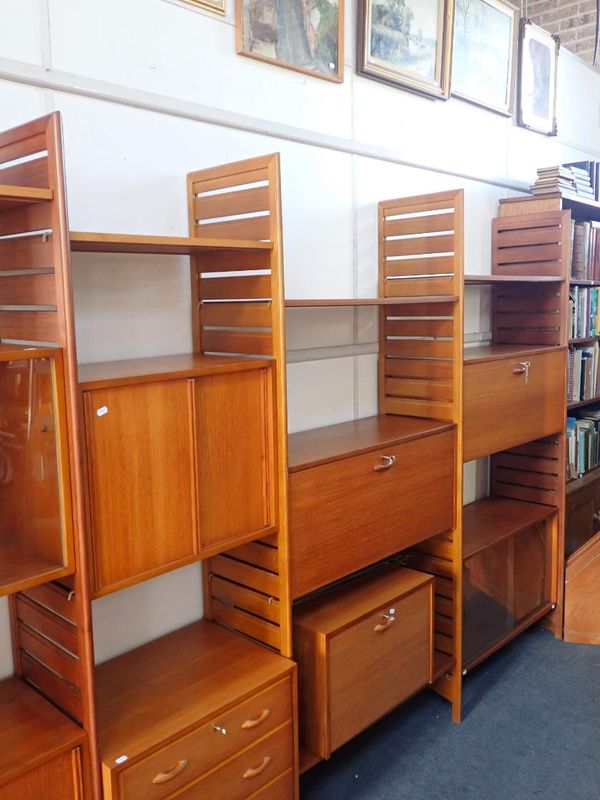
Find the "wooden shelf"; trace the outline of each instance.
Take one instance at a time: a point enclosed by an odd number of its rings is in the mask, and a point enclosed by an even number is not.
[[[487,284],[512,283],[524,283],[528,284],[551,283],[563,283],[565,279],[560,276],[527,276],[517,275],[513,276],[499,275],[464,275],[464,282],[466,285]]]
[[[119,234],[83,232],[70,231],[71,251],[76,252],[169,255],[197,255],[212,251],[222,251],[245,252],[272,250],[273,246],[272,242],[224,239],[203,239],[199,238]]]
[[[525,356],[538,354],[553,350],[563,349],[565,348],[552,345],[502,344],[489,344],[472,347],[465,347],[463,357],[465,364],[469,364],[483,362],[510,357],[520,360]]]
[[[11,208],[34,203],[47,202],[53,200],[54,195],[53,191],[47,188],[38,188],[0,184],[0,210],[6,210]]]
[[[0,709],[2,709],[2,724],[0,728],[0,786],[33,769],[61,753],[70,750],[83,742],[85,738],[85,732],[77,725],[60,712],[37,692],[15,677],[0,681]]]
[[[262,368],[272,359],[217,356],[204,356],[197,354],[181,354],[171,356],[151,357],[118,361],[83,364],[78,365],[79,383],[82,389],[89,390],[109,384],[113,386],[135,383],[147,383],[159,380],[166,375],[173,379],[226,373],[241,370]]]
[[[0,596],[17,592],[63,577],[72,571],[63,563],[59,563],[23,547],[23,541],[16,542],[6,536],[0,538]]]
[[[600,395],[590,399],[578,401],[567,401],[567,410],[575,409],[584,407],[600,401]]]
[[[463,561],[468,559],[480,552],[532,525],[540,522],[550,517],[558,511],[555,507],[498,497],[488,497],[465,506],[463,510]]]
[[[290,299],[285,301],[285,308],[311,308],[357,306],[386,306],[401,305],[419,303],[442,303],[455,302],[459,299],[454,295],[436,295],[434,296],[422,296],[387,298],[358,298],[336,299]]]
[[[288,460],[289,472],[295,472],[334,461],[344,457],[368,452],[393,444],[399,444],[453,429],[453,423],[390,415],[380,415],[293,434],[289,438],[289,456]]]
[[[567,495],[580,490],[586,486],[600,479],[600,464],[593,467],[578,477],[570,479],[566,484],[566,491]]]
[[[569,339],[569,345],[574,344],[592,344],[600,339],[598,336],[593,336],[593,337]]]
[[[570,278],[568,283],[576,285],[594,287],[600,286],[600,281],[593,280],[581,279]]]

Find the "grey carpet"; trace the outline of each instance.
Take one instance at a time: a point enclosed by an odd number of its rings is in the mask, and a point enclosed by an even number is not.
[[[301,800],[510,800],[600,800],[600,647],[568,644],[555,640],[552,635],[537,628],[526,632],[467,676],[464,685],[464,722],[460,725],[451,724],[449,705],[431,691],[422,692],[336,752],[329,761],[316,766],[301,778]]]

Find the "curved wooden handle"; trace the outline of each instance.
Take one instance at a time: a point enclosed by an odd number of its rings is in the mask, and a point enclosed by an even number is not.
[[[181,773],[188,765],[188,758],[184,758],[179,760],[171,770],[164,772],[159,772],[153,779],[152,783],[158,785],[163,784],[171,780]]]
[[[243,775],[243,779],[251,778],[255,777],[261,774],[272,761],[272,757],[267,754],[259,766],[255,768],[250,768],[245,771]]]
[[[386,630],[397,618],[393,616],[389,616],[384,614],[384,621],[375,625],[374,630],[376,632],[380,632]]]
[[[241,725],[242,729],[251,729],[256,727],[262,723],[270,716],[271,712],[271,708],[265,708],[259,715],[258,717],[251,719],[247,720]]]
[[[389,469],[396,463],[396,459],[395,455],[381,455],[382,462],[374,467],[374,471],[381,471]]]
[[[512,369],[513,374],[521,374],[526,373],[527,369],[524,365],[520,365],[515,367]]]

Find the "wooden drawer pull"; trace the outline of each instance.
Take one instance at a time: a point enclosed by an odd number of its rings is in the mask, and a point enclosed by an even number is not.
[[[377,624],[374,628],[374,632],[380,632],[385,630],[389,628],[392,623],[396,620],[397,617],[384,614],[383,613],[384,621]]]
[[[256,718],[247,720],[241,725],[242,729],[251,729],[256,727],[266,720],[270,716],[271,712],[271,708],[265,708]]]
[[[396,455],[381,455],[382,463],[375,466],[373,471],[381,471],[389,469],[396,463]]]
[[[250,768],[245,771],[243,775],[243,779],[251,778],[255,777],[261,774],[267,767],[271,763],[272,757],[267,754],[259,766],[255,768]]]
[[[159,772],[153,779],[152,783],[158,785],[163,784],[171,780],[181,773],[188,765],[188,759],[184,758],[179,760],[175,766],[170,770],[166,772]]]

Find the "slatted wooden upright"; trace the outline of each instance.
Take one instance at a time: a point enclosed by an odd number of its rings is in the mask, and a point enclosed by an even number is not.
[[[436,575],[435,624],[435,689],[451,702],[455,721],[461,718],[462,570],[461,520],[462,510],[462,445],[461,426],[463,342],[463,194],[461,190],[387,201],[379,203],[379,256],[380,296],[398,299],[398,305],[383,306],[380,312],[379,397],[380,413],[405,415],[450,421],[456,423],[455,516],[454,529],[417,545],[411,556],[411,565]]]
[[[492,336],[495,343],[566,347],[568,343],[568,286],[571,216],[569,211],[549,210],[555,203],[542,203],[536,198],[501,205],[501,216],[492,221],[492,275],[555,277],[562,280],[555,283],[507,284],[493,287],[492,304]],[[491,494],[553,506],[558,509],[558,523],[553,546],[557,607],[549,625],[557,636],[561,636],[564,599],[564,583],[561,577],[564,572],[564,492],[566,465],[565,436],[562,430],[553,435],[492,456],[491,461]],[[563,419],[566,415],[566,387],[562,393]],[[512,212],[518,208],[522,213],[515,216]]]
[[[282,247],[279,156],[275,154],[190,173],[188,180],[189,222],[191,236],[198,238],[222,238],[268,242],[272,246],[261,252],[244,253],[237,251],[194,256],[191,260],[194,350],[200,353],[274,357],[276,363],[278,490],[278,534],[213,558],[205,566],[205,615],[291,656],[291,605],[289,588],[287,532],[287,429]]]
[[[83,536],[83,509],[77,410],[78,406],[75,343],[71,288],[69,248],[60,123],[60,116],[56,113],[0,134],[0,340],[4,343],[41,344],[62,349],[64,376],[73,524],[75,535],[75,576],[24,591],[10,598],[16,672],[67,714],[81,724],[88,733],[92,755],[96,752],[91,614]],[[97,759],[86,754],[86,763],[91,764],[95,789],[100,797]]]

